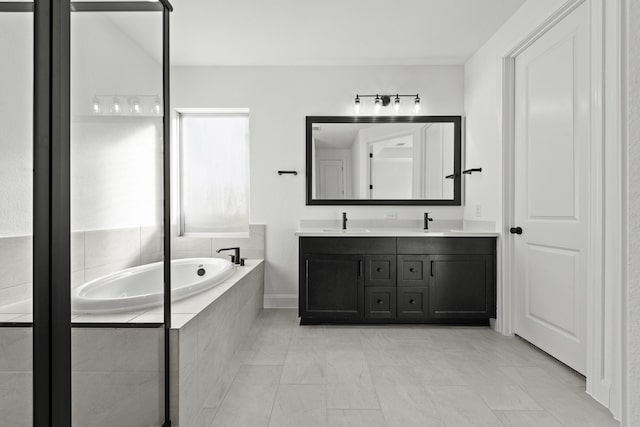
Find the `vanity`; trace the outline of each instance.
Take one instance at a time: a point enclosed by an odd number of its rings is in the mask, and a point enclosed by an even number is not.
[[[444,227],[445,219],[438,222],[439,231],[427,230],[431,221],[426,213],[424,222],[408,220],[394,222],[395,228],[384,227],[391,222],[378,221],[378,226],[363,222],[362,228],[353,227],[344,213],[342,223],[322,227],[302,226],[297,234],[299,241],[299,313],[302,324],[374,324],[407,323],[486,324],[496,316],[496,241],[499,233],[461,231],[462,223]],[[462,206],[462,176],[481,171],[481,167],[462,171],[461,116],[321,116],[311,116],[306,121],[306,205],[359,206],[375,205],[396,206]]]
[[[301,230],[297,233],[299,240],[299,313],[302,324],[427,323],[464,324],[487,324],[496,314],[496,233],[435,232],[425,233],[419,231],[391,232],[370,231],[349,233]]]

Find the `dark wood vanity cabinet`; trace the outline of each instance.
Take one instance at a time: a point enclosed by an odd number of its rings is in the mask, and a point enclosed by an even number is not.
[[[303,324],[328,323],[488,323],[489,318],[495,317],[496,303],[496,280],[495,276],[496,254],[496,238],[489,237],[300,237],[299,292],[299,313]]]

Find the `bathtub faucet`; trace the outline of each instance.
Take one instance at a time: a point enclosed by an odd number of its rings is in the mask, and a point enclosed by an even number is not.
[[[241,265],[240,248],[238,247],[232,247],[230,248],[222,248],[217,250],[216,253],[220,253],[224,251],[229,251],[233,250],[234,251],[234,255],[230,255],[231,259],[231,262],[237,265]]]

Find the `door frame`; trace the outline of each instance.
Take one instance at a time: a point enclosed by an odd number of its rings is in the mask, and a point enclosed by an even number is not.
[[[514,126],[515,122],[515,61],[517,56],[577,8],[585,3],[589,9],[590,99],[589,195],[589,236],[587,248],[587,321],[586,330],[587,352],[587,393],[610,410],[618,420],[622,412],[621,407],[622,355],[621,351],[622,313],[622,260],[624,236],[622,225],[622,185],[623,181],[621,123],[621,94],[620,90],[622,9],[620,0],[569,0],[532,32],[513,46],[502,58],[502,84],[501,127],[503,179],[502,184],[503,207],[501,228],[504,234],[499,249],[502,253],[498,284],[498,317],[495,324],[495,329],[506,335],[514,335],[514,280],[515,274],[514,239],[508,230],[515,218]]]

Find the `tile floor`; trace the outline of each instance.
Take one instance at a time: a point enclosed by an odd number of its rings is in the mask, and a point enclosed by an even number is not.
[[[599,427],[618,426],[607,411],[584,393],[585,379],[519,338],[501,336],[488,328],[420,326],[298,326],[295,310],[264,310],[235,359],[233,370],[235,375],[217,411],[211,411],[211,426],[221,427],[240,426],[302,427],[325,426],[396,426],[401,427],[428,426],[460,427],[465,426]]]

